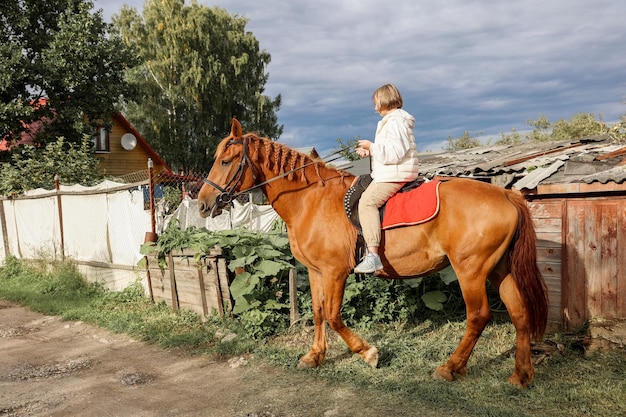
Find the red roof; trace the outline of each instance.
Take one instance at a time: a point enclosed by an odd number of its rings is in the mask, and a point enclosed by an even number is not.
[[[0,142],[0,151],[6,151],[15,146],[22,144],[33,144],[35,136],[43,131],[44,127],[49,122],[49,118],[45,117],[28,124],[22,121],[19,121],[24,129],[20,134],[20,139],[10,144],[9,143],[5,136]],[[31,106],[36,109],[47,105],[48,100],[45,98],[41,98],[36,101],[31,102]]]

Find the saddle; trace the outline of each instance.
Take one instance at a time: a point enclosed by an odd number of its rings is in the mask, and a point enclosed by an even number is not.
[[[419,178],[406,184],[380,208],[381,226],[383,230],[404,226],[414,225],[426,222],[436,217],[439,211],[439,187],[440,181],[429,181],[423,178]],[[347,191],[344,197],[344,206],[347,216],[361,235],[361,227],[358,212],[358,203],[361,196],[372,180],[371,175],[360,175]]]

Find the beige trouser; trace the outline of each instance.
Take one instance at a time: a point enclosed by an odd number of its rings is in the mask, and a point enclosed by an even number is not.
[[[378,247],[381,239],[381,225],[379,212],[379,208],[406,183],[402,182],[382,182],[380,183],[372,182],[363,193],[360,199],[358,208],[360,221],[363,233],[364,239],[368,247]]]

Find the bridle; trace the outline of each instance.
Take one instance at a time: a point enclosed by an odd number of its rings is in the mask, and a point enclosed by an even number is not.
[[[224,207],[229,204],[238,196],[256,187],[236,193],[235,190],[244,173],[246,166],[250,167],[249,168],[256,182],[257,177],[250,160],[248,148],[248,137],[244,137],[241,139],[231,139],[226,145],[225,149],[229,146],[235,144],[243,144],[243,155],[237,167],[237,169],[226,185],[222,187],[207,178],[203,179],[203,182],[217,189],[220,193],[216,200],[216,204],[220,207]]]
[[[226,144],[225,149],[234,144],[239,144],[243,145],[243,154],[236,171],[224,187],[223,187],[208,179],[203,179],[204,183],[211,186],[220,192],[216,199],[216,207],[224,207],[231,203],[234,199],[243,194],[251,191],[279,179],[312,165],[316,164],[322,161],[328,163],[339,159],[342,155],[329,159],[333,155],[339,154],[343,151],[350,148],[351,146],[344,147],[339,150],[328,155],[323,158],[318,159],[283,173],[239,192],[234,192],[241,179],[247,166],[250,170],[255,181],[257,180],[257,176],[250,159],[248,146],[249,138],[245,136],[240,139],[232,139]]]

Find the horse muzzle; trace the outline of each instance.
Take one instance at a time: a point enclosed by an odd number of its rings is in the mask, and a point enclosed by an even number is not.
[[[208,217],[213,218],[219,215],[222,211],[222,207],[220,207],[216,204],[208,204],[204,202],[199,202],[198,206],[198,210],[200,215],[203,219]]]
[[[198,207],[200,216],[204,218],[209,217],[213,218],[219,215],[223,212],[223,208],[227,206],[232,203],[233,199],[233,195],[229,193],[223,192],[218,195],[213,202],[201,201],[199,199]]]

